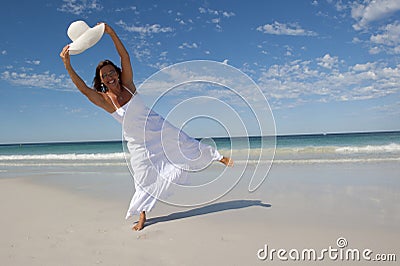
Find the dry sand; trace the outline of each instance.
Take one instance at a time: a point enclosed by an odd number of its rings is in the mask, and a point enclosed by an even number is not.
[[[0,180],[0,265],[277,265],[282,264],[345,265],[375,265],[372,261],[346,262],[330,259],[327,255],[323,261],[282,261],[278,258],[261,260],[257,256],[258,251],[268,245],[269,249],[301,250],[313,248],[318,251],[328,247],[337,248],[336,240],[343,236],[348,242],[347,248],[370,249],[375,253],[396,254],[399,261],[400,205],[400,182],[398,174],[399,166],[393,163],[386,164],[274,165],[268,179],[259,190],[251,194],[242,189],[248,184],[243,184],[223,198],[206,206],[190,208],[177,208],[160,202],[150,214],[146,228],[139,232],[130,231],[133,221],[125,221],[124,217],[130,196],[129,181],[110,188],[115,180],[121,180],[121,170],[103,169],[91,169],[91,171],[107,172],[107,178],[90,179],[85,181],[84,175],[71,181],[79,184],[69,186],[53,180],[64,179],[52,169],[52,173],[41,179],[25,173],[20,168],[14,176],[11,169],[3,170]],[[399,262],[382,262],[382,265],[395,265]],[[91,191],[85,190],[85,186],[91,187]],[[117,173],[114,180],[111,173]]]

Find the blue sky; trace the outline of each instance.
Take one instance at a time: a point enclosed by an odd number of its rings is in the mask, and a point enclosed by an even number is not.
[[[189,60],[212,60],[226,63],[244,72],[256,82],[268,100],[274,114],[277,134],[390,130],[400,130],[400,0],[352,1],[316,0],[294,1],[283,0],[263,1],[171,1],[47,0],[25,1],[8,1],[0,10],[0,33],[2,37],[0,44],[0,116],[1,122],[0,143],[95,140],[112,140],[121,138],[121,126],[108,114],[89,103],[74,87],[67,76],[59,54],[64,45],[70,42],[66,33],[69,24],[76,20],[85,20],[91,27],[100,21],[105,21],[115,29],[130,52],[137,86],[163,67]],[[72,57],[72,63],[82,78],[90,84],[98,62],[106,58],[118,62],[118,57],[108,35],[104,36],[98,44],[81,54]],[[196,136],[212,136],[216,133],[205,124],[202,131],[188,128],[189,134]]]

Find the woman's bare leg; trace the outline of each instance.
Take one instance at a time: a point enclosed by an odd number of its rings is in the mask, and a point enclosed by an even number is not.
[[[136,231],[139,231],[143,229],[144,227],[144,225],[146,221],[146,216],[145,211],[142,211],[140,214],[139,220],[136,225],[135,224],[132,228],[132,230]]]

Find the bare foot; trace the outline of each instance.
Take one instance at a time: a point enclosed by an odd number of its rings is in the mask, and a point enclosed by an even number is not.
[[[220,161],[220,162],[229,167],[232,167],[234,164],[233,160],[231,158],[227,157],[223,157]]]
[[[132,228],[132,230],[136,231],[139,231],[143,229],[144,227],[144,225],[146,221],[146,216],[145,211],[142,211],[140,214],[139,220],[136,225],[135,224]]]

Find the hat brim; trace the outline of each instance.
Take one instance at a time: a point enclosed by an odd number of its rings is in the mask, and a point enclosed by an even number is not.
[[[72,55],[80,54],[89,48],[95,45],[101,38],[104,33],[105,27],[104,23],[100,23],[102,24],[97,25],[94,27],[89,29],[77,39],[69,45],[69,53]]]

